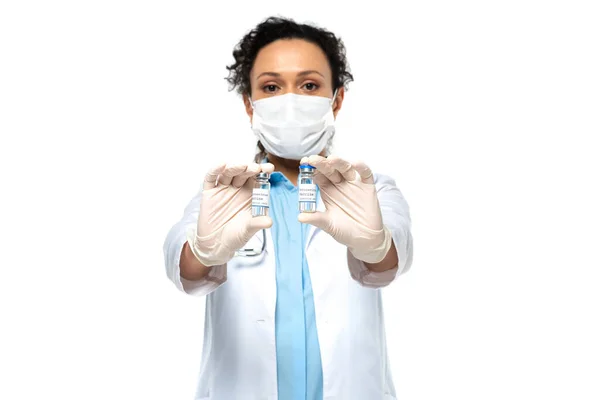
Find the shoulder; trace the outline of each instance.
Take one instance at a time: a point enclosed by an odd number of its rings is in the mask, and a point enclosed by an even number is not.
[[[391,186],[396,187],[396,182],[394,178],[392,176],[382,173],[373,172],[373,176],[375,185],[379,187],[384,186]]]
[[[374,183],[378,192],[387,191],[400,191],[397,182],[396,178],[388,174],[382,173],[373,172]]]
[[[408,211],[408,203],[403,193],[398,186],[394,177],[383,173],[373,173],[374,181],[378,198],[379,198],[380,204],[385,205],[395,205]]]

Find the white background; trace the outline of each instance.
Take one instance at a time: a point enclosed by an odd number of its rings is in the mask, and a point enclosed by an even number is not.
[[[240,98],[227,90],[225,66],[232,61],[231,50],[244,33],[272,13],[318,23],[343,37],[354,78],[339,116],[336,153],[349,159],[363,158],[377,171],[392,175],[411,206],[415,251],[413,268],[384,292],[389,347],[399,399],[600,399],[600,213],[598,137],[600,133],[600,16],[592,1],[427,1],[394,3],[395,9],[376,1],[351,6],[346,2],[274,2],[128,1],[14,1],[0,4],[0,308],[0,399],[192,399],[201,358],[204,299],[183,295],[165,276],[162,248],[164,237],[200,184],[207,167],[221,161],[253,158],[254,141]]]

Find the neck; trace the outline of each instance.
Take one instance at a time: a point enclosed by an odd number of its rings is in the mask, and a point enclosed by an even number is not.
[[[296,185],[299,173],[300,160],[296,160],[286,159],[276,156],[272,154],[267,154],[268,161],[274,165],[274,170],[280,172],[289,180],[295,185]]]

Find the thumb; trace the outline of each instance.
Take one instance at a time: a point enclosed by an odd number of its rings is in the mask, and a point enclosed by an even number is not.
[[[304,213],[306,212],[298,214],[298,222],[305,223],[313,225],[322,230],[329,233],[331,225],[330,223],[329,216],[330,215],[325,212]]]
[[[246,230],[246,236],[249,240],[254,234],[260,230],[269,228],[272,226],[273,222],[271,218],[267,216],[261,216],[259,217],[252,217],[247,221]]]

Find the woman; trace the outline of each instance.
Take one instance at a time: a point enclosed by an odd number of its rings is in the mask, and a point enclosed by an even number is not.
[[[353,78],[349,72],[343,42],[326,30],[280,18],[268,18],[245,36],[233,52],[235,61],[229,68],[229,82],[241,94],[254,132],[259,140],[255,164],[217,166],[206,173],[202,190],[189,203],[181,220],[169,231],[164,246],[166,268],[169,277],[180,290],[191,295],[207,296],[204,347],[196,399],[228,400],[257,399],[311,399],[370,400],[396,398],[387,356],[380,291],[400,274],[408,270],[412,262],[412,241],[408,206],[392,178],[372,173],[364,163],[353,163],[327,154],[334,132],[334,121],[342,106],[347,85]],[[315,166],[315,181],[318,186],[318,212],[299,214],[297,180],[300,163]],[[269,172],[271,185],[269,216],[251,217],[252,189],[258,172]]]

